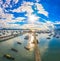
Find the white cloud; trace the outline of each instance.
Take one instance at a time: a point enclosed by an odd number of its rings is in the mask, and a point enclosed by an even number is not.
[[[42,14],[46,16],[48,16],[48,12],[46,11],[45,10],[41,4],[37,3],[35,4],[37,7],[38,13]]]
[[[6,24],[5,28],[11,28],[20,29],[20,25],[18,24]]]
[[[54,30],[55,26],[56,25],[60,25],[60,21],[50,22],[52,21],[46,21],[46,26],[50,27],[48,26],[51,26]]]
[[[13,10],[13,12],[18,12],[19,13],[19,12],[28,12],[24,15],[27,16],[28,19],[27,19],[28,20],[28,23],[35,23],[36,20],[38,20],[40,17],[34,14],[32,14],[34,11],[32,7],[35,4],[36,7],[36,10],[38,10],[38,13],[45,15],[45,16],[48,16],[48,12],[46,11],[45,10],[41,4],[38,3],[28,2],[24,1],[23,4],[21,4],[21,6],[18,8]],[[33,16],[35,17],[33,20]],[[34,15],[32,16],[32,15]]]
[[[0,0],[0,4],[3,4],[3,2],[4,1]]]
[[[4,28],[6,26],[6,22],[4,20],[0,20],[0,28]]]
[[[11,0],[6,0],[5,4],[10,4]]]
[[[17,17],[15,20],[21,21],[25,19],[24,17]]]
[[[60,24],[60,21],[56,21],[52,24]]]
[[[4,13],[3,8],[0,7],[0,18],[3,18],[1,19],[6,18],[4,19],[9,20],[13,18],[14,18],[13,14]]]
[[[19,22],[23,22],[25,18],[23,17],[17,17],[19,18],[8,20],[4,20],[8,23],[12,23]]]
[[[18,3],[19,0],[13,0],[13,1],[15,4]]]
[[[21,3],[21,6],[18,8],[13,10],[13,12],[27,12],[27,14],[31,14],[35,11],[32,9],[32,7],[35,3],[35,6],[37,6],[36,10],[38,10],[38,13],[42,14],[46,16],[48,16],[48,12],[46,11],[45,10],[42,5],[42,4],[37,3],[27,2],[24,1],[22,5]]]
[[[21,27],[20,26],[19,24],[6,24],[8,25],[4,28],[13,28],[17,29]]]
[[[54,29],[54,25],[51,23],[47,22],[45,23],[36,21],[36,24],[23,24],[23,25],[12,23],[17,21],[19,20],[14,21],[16,20],[11,20],[13,21],[9,20],[11,21],[0,21],[0,27],[5,28],[17,28],[21,29],[19,28],[28,29],[36,29],[43,30],[47,30]],[[51,28],[49,28],[50,25]],[[10,23],[12,24],[9,24]]]
[[[37,3],[41,1],[40,0],[36,0]]]
[[[49,21],[46,21],[46,26],[52,30],[53,28],[54,30],[54,26],[53,22]]]
[[[23,1],[23,4],[20,5],[26,5],[31,6],[35,3],[31,2],[29,2]]]
[[[30,18],[29,15],[31,16],[32,15],[33,19],[34,21],[35,19],[35,23],[31,23],[25,24],[20,26],[19,24],[14,24],[14,22],[19,22],[25,19],[24,17],[19,17],[13,20],[11,19],[15,17],[11,14],[6,14],[8,13],[5,14],[2,9],[1,7],[0,10],[0,14],[2,15],[1,18],[3,18],[3,17],[7,19],[5,20],[0,21],[0,27],[1,27],[5,28],[3,27],[8,28],[40,28],[40,30],[44,29],[42,30],[47,30],[48,28],[47,23],[50,24],[51,24],[49,21],[46,23],[45,24],[36,20],[40,19],[39,18],[38,16],[32,14],[31,15],[29,14],[28,16],[27,14],[29,23],[31,19],[28,18]],[[9,24],[10,23],[12,24]]]
[[[21,28],[26,29],[33,29],[44,30],[49,30],[49,27],[45,24],[38,24],[40,25],[36,24],[25,24],[21,26]]]
[[[1,22],[0,20],[0,28],[20,28],[20,25],[18,24],[12,24],[14,23],[10,24],[6,21],[2,20]]]
[[[14,27],[18,28],[20,26],[18,24],[14,24],[13,23],[18,22],[20,22],[26,18],[22,17],[18,17],[13,20],[12,18],[14,18],[13,14],[4,13],[3,9],[1,7],[0,10],[0,19],[1,17],[0,22],[0,28],[4,28],[5,26],[5,28],[9,27],[13,27],[16,28]],[[8,23],[12,23],[12,24],[10,24]],[[3,19],[4,18],[6,19]]]
[[[38,21],[38,20],[40,17],[34,14],[31,14],[35,11],[32,9],[32,7],[35,3],[36,9],[37,10],[39,11],[37,12],[46,16],[48,16],[48,12],[46,11],[45,10],[41,4],[37,3],[29,2],[25,2],[24,0],[23,4],[20,4],[22,5],[18,8],[10,11],[15,12],[19,12],[17,13],[22,12],[26,12],[28,13],[24,15],[28,17],[27,18],[28,24],[21,25],[21,26],[18,24],[13,24],[16,22],[20,22],[24,20],[26,18],[22,17],[19,17],[13,20],[12,18],[14,18],[13,14],[9,14],[5,13],[4,12],[2,8],[0,8],[0,18],[7,18],[4,20],[0,21],[0,23],[1,27],[12,28],[37,28],[44,29],[48,29],[47,23],[45,24],[41,22]],[[8,7],[8,5],[9,5],[11,0],[6,0],[6,2],[4,6],[4,7]],[[17,0],[12,0],[16,3],[19,1]],[[40,0],[35,0],[38,2]],[[11,4],[10,6],[12,7]],[[7,3],[9,4],[6,4]],[[9,23],[10,23],[10,24],[9,25]]]
[[[11,0],[6,0],[3,4],[2,2],[2,6],[5,10],[5,8],[10,7],[11,3],[10,5]]]
[[[11,0],[5,0],[4,4],[2,0],[0,0],[0,3],[4,9],[8,7],[12,8],[14,4],[15,6],[16,2],[17,4],[19,0],[13,0],[14,1]],[[12,1],[12,3],[10,2]]]
[[[32,7],[30,6],[34,3],[27,2],[23,2],[23,4],[18,8],[13,10],[13,12],[19,12],[17,13],[22,12],[28,12],[26,13],[31,14],[33,11]]]
[[[0,7],[0,17],[1,19],[0,20],[4,20],[6,22],[17,22],[21,21],[25,19],[24,17],[18,17],[13,20],[14,16],[13,14],[5,13],[4,14],[3,8]],[[3,19],[4,18],[6,19]]]
[[[12,23],[12,24],[16,22],[20,22],[24,21],[25,18],[23,17],[19,17],[15,19],[10,19],[6,20],[8,19],[2,20],[0,20],[0,24],[2,24],[4,26],[5,23],[5,26],[8,26],[6,24]]]

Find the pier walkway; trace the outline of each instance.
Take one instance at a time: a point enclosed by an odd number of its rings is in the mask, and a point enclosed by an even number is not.
[[[38,45],[35,33],[34,35],[34,41],[35,45],[34,52],[35,61],[41,61],[41,57]]]

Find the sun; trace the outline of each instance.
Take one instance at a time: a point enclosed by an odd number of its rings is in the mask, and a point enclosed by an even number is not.
[[[28,18],[28,22],[32,24],[33,24],[37,21],[35,20],[38,20],[38,16],[31,14],[33,15],[29,15]]]

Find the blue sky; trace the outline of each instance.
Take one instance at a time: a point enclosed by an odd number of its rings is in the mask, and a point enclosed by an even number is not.
[[[41,1],[44,7],[49,13],[49,20],[54,21],[60,21],[59,18],[60,20],[60,0],[43,0]]]
[[[12,27],[10,28],[26,28],[24,27],[28,28],[31,27],[34,28],[35,27],[42,28],[40,27],[44,28],[48,28],[50,25],[53,29],[55,23],[56,24],[60,24],[60,6],[59,8],[60,4],[60,0],[20,0],[22,1],[18,0],[0,0],[0,28],[4,27],[8,28]]]

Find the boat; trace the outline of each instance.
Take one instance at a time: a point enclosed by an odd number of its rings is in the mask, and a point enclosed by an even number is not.
[[[14,60],[16,59],[9,54],[5,54],[2,56],[10,60]]]
[[[11,48],[12,51],[17,52],[19,51],[14,48]]]
[[[31,49],[27,47],[23,47],[27,50],[29,50]]]
[[[54,35],[52,34],[48,35],[50,36]]]
[[[24,39],[28,40],[29,38],[29,36],[25,36],[26,37]]]
[[[59,36],[56,36],[56,38],[59,38]]]
[[[49,37],[47,37],[47,39],[52,39]]]
[[[21,45],[23,43],[20,42],[18,42],[16,43]]]
[[[53,37],[56,37],[56,35],[53,35]]]

